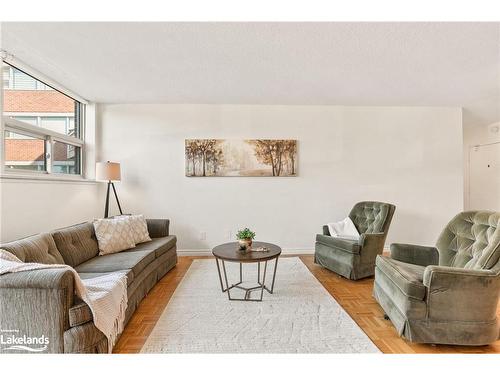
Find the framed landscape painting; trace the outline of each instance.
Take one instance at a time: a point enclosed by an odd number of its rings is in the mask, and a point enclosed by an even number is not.
[[[297,140],[232,140],[210,139],[185,139],[185,175],[189,177],[235,177],[239,176],[256,177],[289,177],[297,175]]]

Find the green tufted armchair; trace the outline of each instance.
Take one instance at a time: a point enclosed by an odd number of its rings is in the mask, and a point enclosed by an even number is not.
[[[338,238],[330,236],[328,226],[323,226],[323,234],[316,235],[315,252],[315,263],[320,265],[349,279],[355,280],[374,275],[375,259],[378,254],[382,254],[385,241],[395,209],[394,205],[388,203],[380,202],[367,201],[357,203],[350,212],[349,216],[354,223],[360,235],[359,241]]]
[[[499,331],[496,313],[500,289],[500,213],[485,211],[471,211],[461,213],[454,217],[443,231],[434,247],[400,244],[391,244],[391,257],[378,256],[376,261],[375,280],[373,294],[392,322],[400,335],[413,342],[440,344],[469,345],[486,345],[498,339]]]

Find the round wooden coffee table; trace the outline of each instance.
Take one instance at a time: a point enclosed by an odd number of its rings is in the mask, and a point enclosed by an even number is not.
[[[274,288],[278,259],[281,253],[281,248],[274,244],[255,241],[252,245],[252,249],[265,248],[269,250],[265,252],[250,251],[240,252],[238,242],[224,243],[213,248],[212,252],[215,258],[222,292],[227,292],[229,300],[242,301],[262,301],[264,289],[272,295]],[[240,285],[243,283],[243,274],[242,267],[243,263],[257,263],[257,286],[251,287],[244,287]],[[232,262],[239,263],[239,282],[229,285],[228,280],[225,262]],[[275,262],[271,286],[269,289],[265,284],[268,261],[275,259]],[[238,288],[244,290],[245,294],[244,298],[237,298],[231,297],[231,289]],[[260,298],[251,298],[251,292],[260,290]],[[264,267],[262,281],[260,276],[261,272],[261,263],[264,263]],[[222,266],[222,274],[221,271],[221,264]]]

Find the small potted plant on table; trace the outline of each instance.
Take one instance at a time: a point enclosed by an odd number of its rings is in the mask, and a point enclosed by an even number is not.
[[[252,244],[252,241],[255,237],[255,232],[251,231],[249,228],[245,228],[238,231],[236,236],[238,240],[240,249],[242,251],[246,251],[246,250],[251,248]]]

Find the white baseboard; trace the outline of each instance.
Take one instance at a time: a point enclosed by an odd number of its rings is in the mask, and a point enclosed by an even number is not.
[[[211,249],[177,249],[177,254],[180,256],[211,256],[212,254]],[[282,249],[282,255],[307,255],[314,254],[314,248],[291,248],[287,249]]]
[[[211,256],[212,254],[211,249],[177,249],[177,254],[180,256]],[[282,255],[310,255],[314,254],[314,248],[290,248],[286,249],[282,249]],[[384,247],[384,252],[390,252],[389,247]]]

